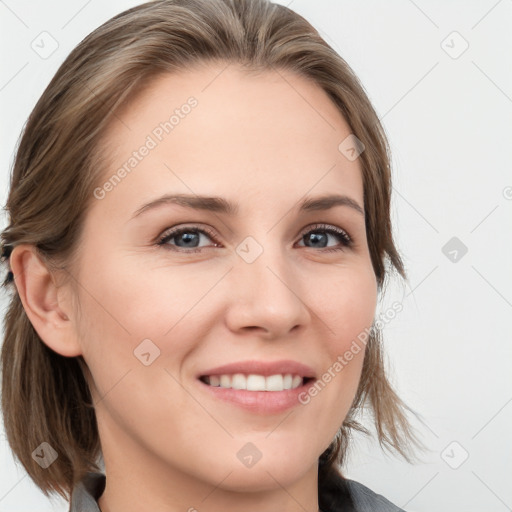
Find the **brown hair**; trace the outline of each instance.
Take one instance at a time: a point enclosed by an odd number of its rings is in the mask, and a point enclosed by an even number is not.
[[[71,53],[61,66],[32,111],[20,140],[12,172],[6,208],[10,222],[1,235],[3,260],[7,260],[13,248],[20,244],[32,244],[51,269],[69,268],[76,253],[85,216],[104,168],[101,164],[99,147],[105,128],[115,116],[116,109],[131,99],[137,90],[158,74],[187,69],[193,64],[215,61],[239,64],[249,71],[290,70],[313,81],[325,91],[341,112],[354,135],[364,143],[366,149],[359,155],[363,174],[366,231],[371,259],[380,292],[390,271],[395,270],[406,280],[404,267],[393,241],[390,214],[391,179],[389,149],[384,130],[358,79],[347,64],[304,18],[285,7],[261,0],[158,0],[130,9],[116,16],[87,36]],[[3,285],[11,291],[1,356],[2,380],[2,408],[6,435],[12,450],[33,480],[44,493],[56,492],[65,497],[87,471],[97,471],[101,450],[94,410],[84,373],[86,366],[82,357],[63,357],[48,348],[35,331],[12,284],[14,275],[10,271]],[[320,458],[319,483],[336,469],[336,464],[344,461],[352,429],[368,432],[356,419],[357,413],[366,403],[372,411],[378,439],[384,447],[393,449],[410,461],[410,447],[416,440],[406,415],[408,408],[395,393],[386,378],[379,330],[374,330],[368,340],[359,387],[352,407],[333,442]],[[31,454],[44,440],[58,452],[58,459],[46,469],[41,469]]]

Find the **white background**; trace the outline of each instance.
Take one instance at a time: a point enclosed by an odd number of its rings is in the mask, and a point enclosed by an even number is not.
[[[395,0],[384,2],[347,0],[281,1],[307,18],[348,62],[360,78],[385,127],[391,142],[394,168],[393,213],[397,243],[410,277],[406,288],[391,289],[386,301],[403,298],[404,309],[384,330],[391,376],[401,396],[427,421],[420,431],[430,450],[416,466],[382,454],[377,444],[358,438],[345,472],[410,512],[436,511],[497,512],[512,510],[512,443],[510,433],[512,418],[511,360],[512,356],[512,170],[512,2],[508,0],[457,1]],[[1,108],[0,167],[2,206],[7,196],[8,175],[17,138],[31,109],[64,58],[84,36],[115,14],[140,2],[130,1],[1,0],[0,5],[1,37],[0,104]],[[4,438],[0,437],[0,511],[65,511],[65,502],[47,500],[13,461]],[[30,46],[46,30],[59,44],[55,52],[44,60]],[[469,249],[454,262],[441,249],[454,236]]]

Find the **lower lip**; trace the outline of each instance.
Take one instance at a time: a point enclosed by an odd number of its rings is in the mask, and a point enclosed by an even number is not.
[[[310,380],[303,385],[293,389],[278,391],[252,391],[229,388],[223,388],[216,386],[211,386],[198,379],[199,383],[205,391],[209,392],[216,398],[233,404],[249,411],[260,414],[274,414],[282,412],[301,404],[299,400],[299,395],[307,393],[310,387],[314,385],[315,379]]]

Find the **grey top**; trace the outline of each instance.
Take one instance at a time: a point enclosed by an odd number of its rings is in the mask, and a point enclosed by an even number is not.
[[[352,480],[344,479],[342,484],[348,492],[347,495],[337,495],[331,492],[331,499],[329,509],[323,504],[324,512],[406,512],[394,505],[384,497],[373,492],[373,491],[361,484]],[[106,483],[106,476],[102,473],[88,473],[84,479],[73,488],[69,512],[101,512],[97,502],[98,499],[104,491]]]

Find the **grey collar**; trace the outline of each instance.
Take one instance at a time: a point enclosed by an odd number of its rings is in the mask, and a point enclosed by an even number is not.
[[[104,491],[106,483],[106,476],[102,473],[94,473],[90,472],[83,478],[81,482],[76,485],[72,492],[69,512],[101,512],[99,507],[97,501]]]

